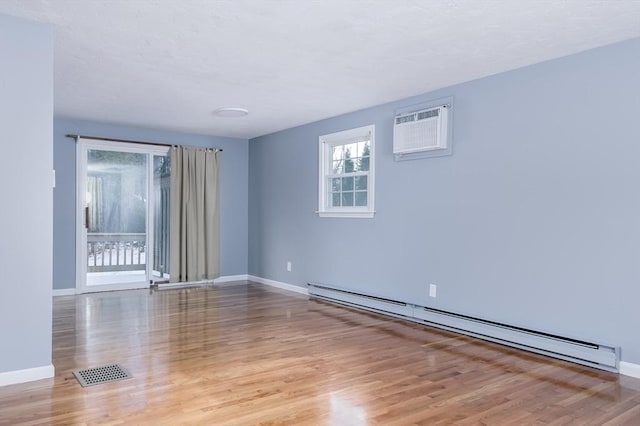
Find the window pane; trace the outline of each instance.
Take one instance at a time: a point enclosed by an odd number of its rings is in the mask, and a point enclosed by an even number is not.
[[[359,160],[358,167],[360,171],[369,171],[370,149],[369,143],[368,141],[363,145],[363,149],[361,154],[361,158],[359,158]]]
[[[352,159],[351,149],[347,148],[345,151],[344,162],[344,171],[345,173],[349,173],[354,171],[355,164],[353,158]]]
[[[338,207],[342,204],[340,204],[341,198],[341,194],[339,193],[333,193],[332,196],[332,203],[331,207]]]
[[[364,157],[360,157],[358,165],[359,171],[369,171],[369,169],[370,157],[368,156]]]
[[[331,192],[340,192],[341,190],[341,178],[332,178],[331,181]]]
[[[343,158],[344,153],[343,150],[343,145],[339,145],[332,148],[332,157],[333,161],[341,161]]]
[[[358,206],[366,206],[367,204],[367,192],[365,191],[359,191],[355,193],[355,205]]]
[[[367,176],[356,176],[355,179],[355,189],[358,190],[366,190],[367,188]]]
[[[342,206],[353,206],[354,198],[354,193],[352,192],[343,192],[342,195]]]
[[[349,152],[351,156],[353,156],[357,155],[356,149],[357,151],[357,145],[352,143],[347,144],[343,145],[346,153],[347,150]]]
[[[354,158],[354,172],[362,171],[361,170],[361,157],[356,157],[358,158]]]
[[[354,187],[354,177],[344,177],[346,178],[342,178],[342,191],[353,191]]]

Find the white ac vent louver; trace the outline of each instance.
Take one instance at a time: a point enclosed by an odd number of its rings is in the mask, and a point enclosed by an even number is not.
[[[448,112],[448,105],[442,105],[437,107],[406,113],[395,115],[394,126],[393,153],[396,155],[401,155],[428,151],[443,150],[447,150]]]

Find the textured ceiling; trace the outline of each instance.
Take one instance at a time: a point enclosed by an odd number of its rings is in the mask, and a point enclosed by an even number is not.
[[[0,0],[0,13],[53,24],[55,35],[55,114],[60,116],[224,136],[252,137],[398,99],[595,47],[640,36],[640,1],[634,0],[447,0],[278,0],[220,0],[216,1],[176,0],[83,1],[61,0]],[[248,117],[231,119],[215,117],[211,111],[226,106],[250,109]]]

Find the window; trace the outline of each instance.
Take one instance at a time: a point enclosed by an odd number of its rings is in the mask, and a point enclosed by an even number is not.
[[[371,125],[363,127],[321,136],[319,140],[319,205],[318,214],[322,217],[348,217],[369,218],[374,216],[374,134],[375,126]]]

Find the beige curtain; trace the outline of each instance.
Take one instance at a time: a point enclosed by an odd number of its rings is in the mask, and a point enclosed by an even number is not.
[[[178,282],[210,280],[219,277],[219,207],[218,184],[218,151],[210,149],[187,147],[172,147],[170,156],[171,178],[170,201],[170,282]]]

